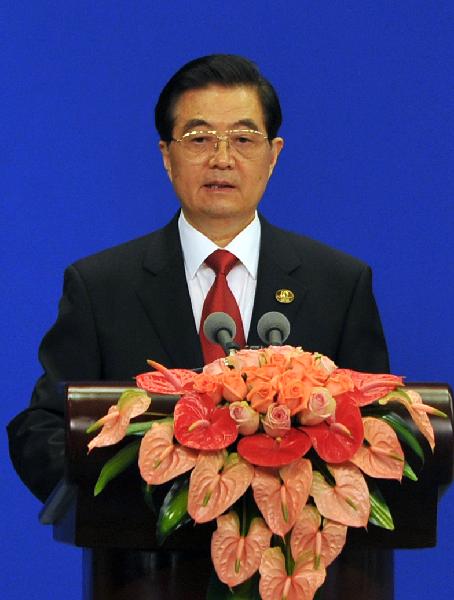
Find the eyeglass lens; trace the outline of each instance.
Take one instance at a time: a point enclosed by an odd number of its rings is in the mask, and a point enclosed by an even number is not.
[[[233,130],[222,134],[200,131],[188,133],[179,140],[186,153],[193,156],[203,156],[217,151],[221,143],[227,143],[228,147],[246,158],[252,158],[260,153],[267,138],[259,132],[247,130]]]

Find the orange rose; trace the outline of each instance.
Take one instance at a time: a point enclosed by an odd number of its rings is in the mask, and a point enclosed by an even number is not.
[[[217,376],[201,373],[194,379],[193,386],[194,390],[209,397],[215,404],[219,403],[222,397],[222,385],[220,380]]]
[[[247,392],[247,386],[239,371],[231,370],[222,375],[222,397],[229,402],[243,401],[246,396]]]
[[[253,409],[261,413],[266,413],[268,408],[273,402],[276,391],[275,386],[270,382],[257,382],[249,391],[246,398],[250,402]]]
[[[303,380],[309,380],[314,386],[319,386],[324,384],[328,376],[328,374],[316,358],[316,356],[308,352],[304,352],[292,358],[291,363],[291,369],[294,373],[294,377]]]
[[[281,375],[282,370],[278,367],[274,365],[267,365],[260,367],[252,367],[248,368],[243,371],[246,377],[246,381],[249,387],[253,386],[259,383],[266,382],[270,382],[277,376]]]
[[[283,372],[288,366],[292,357],[301,353],[299,350],[291,346],[270,346],[264,350],[264,355],[268,364],[275,365],[280,367]]]
[[[329,378],[324,387],[334,396],[336,396],[352,390],[354,389],[353,381],[350,375],[344,371],[340,370],[334,372]]]
[[[277,400],[279,404],[285,404],[290,410],[292,416],[306,407],[312,388],[312,384],[310,381],[297,379],[292,371],[288,371],[281,376],[279,383],[279,391]]]

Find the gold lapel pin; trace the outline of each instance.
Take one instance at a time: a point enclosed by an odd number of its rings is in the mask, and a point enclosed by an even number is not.
[[[287,289],[280,289],[276,291],[275,296],[276,299],[279,303],[288,304],[294,301],[295,297],[295,295],[291,290]]]

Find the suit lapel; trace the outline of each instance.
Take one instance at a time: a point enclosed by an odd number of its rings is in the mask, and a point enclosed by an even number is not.
[[[258,345],[262,344],[257,333],[257,322],[262,315],[270,311],[280,312],[286,316],[290,322],[292,327],[287,343],[296,345],[301,344],[301,340],[296,339],[296,331],[301,330],[296,324],[302,319],[302,307],[307,290],[293,274],[302,267],[301,260],[289,243],[288,239],[282,231],[270,225],[266,220],[261,217],[261,244],[256,293],[248,339],[248,345]],[[290,303],[281,303],[276,298],[277,290],[292,290],[295,299]]]
[[[158,336],[163,349],[170,359],[166,366],[192,368],[204,364],[185,276],[184,264],[177,224],[178,214],[174,219],[165,227],[152,235],[143,263],[142,278],[137,287],[137,293]],[[296,332],[302,330],[301,324],[303,317],[302,308],[307,289],[295,275],[302,269],[301,259],[295,252],[284,232],[274,227],[261,217],[261,244],[257,285],[251,322],[247,343],[251,346],[262,345],[257,333],[257,322],[262,315],[270,311],[282,312],[290,321],[292,328],[287,344],[301,345],[301,340],[297,338]],[[282,289],[292,291],[295,297],[293,302],[286,304],[277,301],[276,292]]]
[[[156,331],[164,351],[169,357],[168,367],[184,367],[189,368],[198,367],[203,364],[203,360],[185,276],[184,264],[177,224],[178,214],[166,227],[153,234],[143,262],[143,277],[137,288],[137,293]]]

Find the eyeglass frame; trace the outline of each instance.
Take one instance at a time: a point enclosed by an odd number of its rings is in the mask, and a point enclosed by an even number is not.
[[[228,130],[224,130],[223,134],[221,134],[216,130],[192,130],[183,134],[180,138],[176,138],[172,137],[169,142],[173,142],[180,143],[185,139],[192,135],[197,134],[206,134],[213,135],[217,138],[217,142],[214,148],[214,154],[218,151],[220,142],[224,140],[227,144],[230,151],[231,148],[230,143],[230,139],[229,134],[236,133],[244,133],[257,134],[261,136],[265,141],[269,140],[268,136],[260,131],[253,129],[232,129]],[[235,151],[241,155],[240,151],[235,149]],[[203,152],[199,155],[203,157]],[[199,156],[198,154],[193,156]]]

